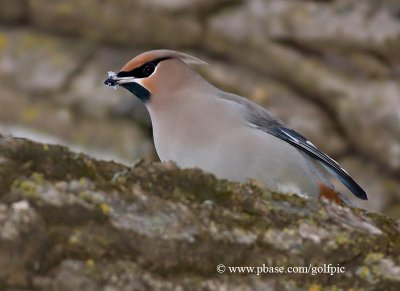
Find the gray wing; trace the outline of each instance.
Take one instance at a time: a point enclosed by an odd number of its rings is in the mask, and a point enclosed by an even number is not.
[[[246,117],[249,122],[258,129],[270,134],[287,142],[320,162],[325,169],[337,178],[356,196],[361,199],[366,200],[368,199],[365,192],[349,175],[339,164],[327,155],[319,150],[309,141],[303,136],[294,130],[286,127],[283,122],[262,107],[244,98],[237,95],[221,92],[220,97],[240,104],[244,106],[246,111]]]

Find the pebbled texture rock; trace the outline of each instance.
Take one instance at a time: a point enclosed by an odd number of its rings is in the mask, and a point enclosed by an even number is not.
[[[395,290],[400,281],[400,229],[397,222],[389,218],[357,209],[343,208],[327,201],[305,200],[301,198],[262,190],[250,183],[242,185],[219,180],[198,170],[182,170],[171,164],[141,164],[131,169],[115,163],[98,161],[81,154],[71,152],[63,147],[34,143],[27,140],[1,136],[0,143],[0,286],[4,289],[20,288],[27,290],[177,290],[227,290],[317,290],[357,288]],[[229,266],[319,266],[329,264],[345,266],[345,274],[325,275],[298,274],[258,275],[219,274],[216,270],[218,264]]]

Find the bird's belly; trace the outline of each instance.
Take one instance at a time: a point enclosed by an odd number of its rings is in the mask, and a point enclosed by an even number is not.
[[[201,137],[202,142],[197,142],[196,138],[186,139],[184,137],[176,138],[167,145],[155,139],[158,155],[162,161],[175,161],[179,167],[192,168],[196,167],[215,174],[217,177],[235,181],[244,182],[249,179],[256,180],[271,190],[285,193],[289,192],[307,196],[316,197],[317,193],[316,178],[309,158],[287,143],[273,136],[256,129],[250,129],[246,131],[230,132],[224,135],[212,136],[208,138]]]

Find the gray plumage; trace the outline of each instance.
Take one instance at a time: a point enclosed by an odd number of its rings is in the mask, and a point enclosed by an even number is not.
[[[229,100],[237,103],[243,105],[246,112],[246,116],[250,124],[254,125],[258,129],[275,136],[291,144],[312,157],[318,160],[325,169],[340,180],[354,195],[361,199],[367,200],[366,193],[348,174],[338,163],[315,147],[310,141],[296,131],[285,126],[283,122],[280,119],[269,112],[262,107],[240,96],[228,93],[222,92],[217,95],[221,98]]]

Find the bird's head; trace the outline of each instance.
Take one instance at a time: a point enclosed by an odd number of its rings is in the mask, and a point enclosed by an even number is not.
[[[190,83],[190,78],[193,78],[195,74],[188,65],[195,64],[204,64],[206,63],[192,56],[172,50],[153,50],[141,54],[137,56],[124,65],[118,73],[109,72],[109,77],[103,82],[110,87],[120,86],[128,90],[145,103],[149,102],[152,96],[162,93],[172,93],[184,84]]]

